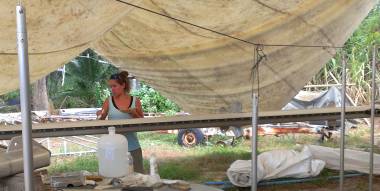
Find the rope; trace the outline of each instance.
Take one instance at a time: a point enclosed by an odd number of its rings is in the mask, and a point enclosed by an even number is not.
[[[265,44],[253,42],[236,37],[225,33],[201,26],[187,21],[176,18],[173,17],[150,9],[146,8],[121,0],[114,0],[121,3],[122,3],[126,5],[131,6],[144,11],[164,17],[168,18],[169,19],[177,21],[191,26],[204,30],[232,39],[245,43],[256,46],[261,46],[282,47],[292,47],[313,48],[331,48],[335,49],[344,48],[340,46],[319,45],[307,45],[287,44]]]

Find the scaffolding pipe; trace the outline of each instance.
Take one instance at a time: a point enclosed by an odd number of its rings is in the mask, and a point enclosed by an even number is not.
[[[25,191],[30,191],[34,190],[33,175],[33,161],[32,138],[32,130],[30,101],[29,82],[29,74],[28,51],[28,46],[26,25],[25,8],[20,4],[16,6],[17,37],[17,43],[18,55],[19,69],[20,91],[21,117],[22,115],[22,130],[23,152],[23,161],[24,179]]]
[[[251,146],[252,150],[251,163],[251,191],[257,191],[257,136],[258,116],[258,97],[256,93],[254,93],[252,99],[252,133]]]
[[[92,153],[96,153],[98,151],[94,150],[89,150],[91,151],[83,151],[77,152],[73,152],[59,153],[51,154],[51,156],[60,156],[65,155],[63,156],[72,155],[78,155],[80,156],[86,154]]]
[[[88,135],[84,135],[87,137],[99,140],[101,138],[94,136]]]
[[[258,187],[262,187],[280,185],[287,185],[291,184],[304,183],[316,181],[323,181],[327,179],[325,178],[327,177],[322,177],[318,177],[295,178],[284,178],[260,181],[258,184]],[[208,185],[216,185],[223,186],[222,190],[223,189],[227,189],[235,187],[231,182],[227,181],[209,181],[211,182],[206,182],[203,184]],[[346,173],[344,178],[348,178],[364,176],[367,174],[361,173]],[[335,181],[340,179],[339,175],[336,176],[329,176],[328,175],[327,180],[330,180]]]
[[[62,137],[58,137],[58,139],[60,139],[64,141],[64,145],[65,147],[64,149],[66,154],[67,150],[67,142],[70,142],[84,147],[88,148],[92,150],[97,150],[97,148],[92,147],[81,143],[77,141],[72,140]]]
[[[341,191],[345,190],[343,189],[344,181],[344,161],[345,161],[344,157],[345,151],[344,152],[345,146],[345,121],[346,99],[346,58],[344,52],[342,55],[342,79],[341,98],[341,124],[340,143],[340,179],[339,190]]]
[[[373,189],[373,183],[374,155],[374,126],[375,120],[374,122],[375,112],[375,107],[376,87],[376,54],[377,54],[376,50],[376,46],[373,46],[372,57],[372,80],[371,99],[371,118],[370,143],[370,154],[369,173],[369,191],[372,191]]]
[[[83,141],[96,144],[99,142],[91,140],[90,140],[77,136],[72,136],[72,137],[80,140]]]

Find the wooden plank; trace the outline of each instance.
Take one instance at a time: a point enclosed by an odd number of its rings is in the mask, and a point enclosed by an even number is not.
[[[102,120],[90,121],[68,122],[55,123],[33,124],[33,137],[46,137],[67,136],[101,134],[107,133],[107,128],[114,125],[119,133],[134,131],[149,131],[174,129],[195,128],[220,127],[231,126],[241,126],[250,125],[251,121],[251,113],[230,113],[228,114],[220,114],[198,115],[180,116],[149,118],[118,120]],[[293,110],[281,111],[277,111],[259,112],[259,124],[292,122],[326,120],[336,120],[340,118],[341,108],[326,108],[322,109]],[[346,112],[346,118],[367,118],[370,114],[370,106],[362,106],[360,107],[347,107]],[[9,139],[14,136],[21,134],[21,125],[13,125],[11,126],[0,126],[0,139]],[[376,108],[376,116],[380,115],[379,105]]]

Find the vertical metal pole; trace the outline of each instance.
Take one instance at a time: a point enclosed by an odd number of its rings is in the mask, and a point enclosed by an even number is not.
[[[30,191],[34,190],[33,179],[33,161],[32,138],[32,130],[30,101],[29,80],[29,72],[28,53],[28,49],[25,10],[23,6],[17,4],[16,8],[17,32],[17,39],[18,57],[19,67],[20,89],[21,115],[22,117],[22,129],[23,151],[24,179],[25,190]]]
[[[252,99],[252,137],[251,142],[252,154],[251,159],[252,157],[251,164],[251,191],[257,191],[257,134],[258,114],[258,97],[256,93],[254,93]]]
[[[64,145],[64,155],[68,154],[67,153],[67,141],[65,139],[63,143]]]
[[[50,138],[47,138],[47,147],[50,152],[51,150]]]
[[[345,154],[344,148],[345,150],[345,116],[346,104],[345,106],[346,100],[346,58],[343,52],[342,55],[342,79],[341,98],[341,120],[340,147],[340,183],[339,190],[341,191],[345,190],[343,189],[344,181],[344,164],[345,158],[344,160]]]
[[[376,46],[373,47],[372,56],[372,80],[371,99],[371,126],[370,135],[371,133],[370,142],[370,155],[369,174],[369,191],[372,191],[373,189],[373,182],[374,154],[374,125],[375,107],[376,87],[376,54],[377,54],[376,50]]]

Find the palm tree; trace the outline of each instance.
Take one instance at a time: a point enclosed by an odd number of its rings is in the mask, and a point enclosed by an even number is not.
[[[69,63],[65,65],[65,80],[62,87],[56,77],[63,75],[58,72],[55,72],[50,75],[48,79],[50,83],[48,83],[49,93],[54,102],[56,107],[100,107],[103,101],[109,94],[107,87],[107,80],[111,74],[117,72],[117,68],[110,64],[89,48]]]

